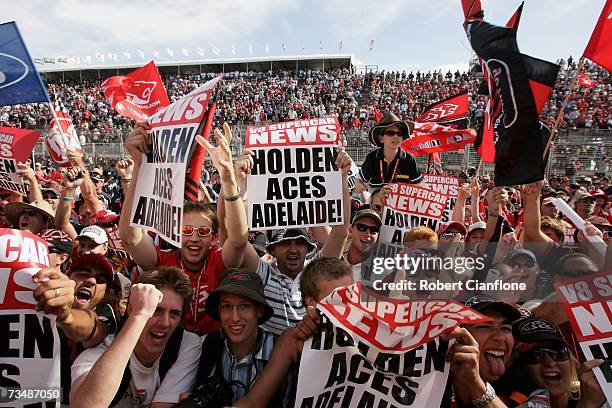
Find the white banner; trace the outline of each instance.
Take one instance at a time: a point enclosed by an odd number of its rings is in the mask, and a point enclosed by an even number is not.
[[[180,247],[181,241],[182,212],[184,199],[185,175],[191,149],[206,112],[209,99],[213,89],[221,78],[219,76],[166,107],[158,111],[149,118],[152,129],[150,133],[150,153],[144,154],[135,190],[135,196],[129,225],[156,232],[171,244]]]

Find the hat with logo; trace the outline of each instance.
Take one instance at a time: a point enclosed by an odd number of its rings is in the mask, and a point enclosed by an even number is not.
[[[467,233],[467,230],[464,224],[457,221],[450,221],[445,227],[440,230],[439,234],[441,234],[449,232],[453,232],[453,231],[461,233],[464,237]]]
[[[39,236],[46,241],[48,245],[50,250],[54,249],[61,252],[71,255],[73,248],[73,242],[68,235],[61,231],[56,229],[48,229],[43,231]]]
[[[558,326],[547,320],[536,317],[532,317],[519,320],[513,324],[513,333],[514,337],[517,342],[516,347],[519,351],[527,351],[532,348],[538,343],[543,342],[560,342],[564,344],[567,344]]]
[[[491,297],[483,295],[478,295],[470,297],[465,303],[465,305],[477,311],[481,312],[485,309],[490,308],[494,308],[502,312],[509,320],[513,322],[522,317],[521,313],[519,309],[512,303],[503,301],[499,301]]]
[[[118,222],[119,215],[112,211],[104,209],[97,212],[90,217],[88,224],[91,225],[98,225],[113,224]]]
[[[77,240],[85,237],[93,240],[97,244],[106,244],[108,241],[108,235],[104,229],[96,225],[91,225],[84,228],[78,236]]]
[[[469,234],[473,232],[474,230],[481,229],[486,230],[486,225],[487,225],[485,221],[479,221],[477,222],[472,224],[468,227],[467,232]]]
[[[205,304],[206,312],[215,320],[220,321],[219,308],[219,298],[221,294],[226,293],[242,296],[258,303],[263,307],[264,311],[263,315],[257,321],[261,324],[268,320],[273,314],[273,310],[269,305],[265,299],[263,283],[258,275],[236,269],[228,269],[223,275],[217,287],[208,297]]]
[[[293,240],[299,240],[303,242],[307,245],[307,251],[310,252],[315,249],[315,245],[308,237],[307,231],[305,229],[297,228],[292,228],[288,229],[282,229],[274,230],[271,237],[270,241],[266,245],[266,249],[269,253],[273,248],[274,246],[280,243],[287,242]]]

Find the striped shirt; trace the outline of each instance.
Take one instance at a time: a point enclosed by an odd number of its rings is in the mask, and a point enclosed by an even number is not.
[[[221,367],[223,378],[232,385],[233,395],[233,401],[236,401],[245,396],[251,388],[258,376],[260,375],[270,358],[274,344],[275,336],[267,330],[260,328],[258,336],[258,341],[255,350],[239,360],[234,357],[228,345],[227,337],[223,334],[223,339],[225,345],[222,358]],[[241,384],[231,383],[235,381]]]

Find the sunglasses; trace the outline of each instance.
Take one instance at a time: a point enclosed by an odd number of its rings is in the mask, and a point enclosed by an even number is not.
[[[185,225],[183,228],[182,233],[183,235],[190,236],[194,234],[194,232],[197,232],[198,236],[202,237],[206,237],[208,236],[212,233],[212,229],[208,227],[196,227],[189,225]]]
[[[563,347],[558,349],[542,348],[538,348],[524,353],[520,353],[521,360],[526,364],[531,365],[539,364],[543,362],[546,354],[548,354],[554,361],[559,362],[565,361],[569,360],[570,352],[567,347]]]
[[[38,211],[32,210],[26,210],[28,211],[23,211],[21,214],[22,216],[25,215],[32,217],[39,215],[41,215]]]
[[[452,238],[456,236],[463,236],[465,235],[459,232],[445,232],[440,234],[440,237],[445,238]]]
[[[388,130],[386,130],[382,132],[383,135],[394,136],[401,136],[404,134],[400,131]]]
[[[533,262],[528,262],[524,263],[514,262],[515,263],[510,263],[510,267],[529,268],[535,266],[535,263]]]
[[[358,222],[355,226],[356,228],[359,232],[363,232],[370,231],[371,234],[378,234],[380,229],[380,227],[376,226],[371,226],[359,223]]]

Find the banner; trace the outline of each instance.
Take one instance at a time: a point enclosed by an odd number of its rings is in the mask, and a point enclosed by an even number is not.
[[[612,71],[612,24],[611,20],[612,10],[612,0],[606,0],[605,4],[588,43],[583,53],[583,55],[609,71]]]
[[[33,291],[37,286],[32,280],[32,276],[42,268],[49,266],[47,243],[38,236],[25,232],[6,228],[0,231],[0,338],[3,338],[0,350],[0,386],[3,388],[0,393],[0,406],[23,406],[27,403],[46,402],[55,406],[54,401],[59,403],[60,391],[60,345],[55,316],[35,311],[36,302],[33,296]]]
[[[449,198],[448,194],[440,193],[430,189],[422,187],[422,183],[418,185],[404,184],[390,184],[391,190],[387,199],[383,214],[382,225],[379,233],[378,242],[383,243],[402,243],[403,239],[404,233],[414,227],[424,225],[436,231],[441,218],[443,214]]]
[[[66,109],[61,102],[56,101],[55,105],[53,118],[50,124],[49,132],[45,140],[49,153],[55,163],[63,167],[71,167],[68,157],[68,150],[73,151],[82,156],[83,150],[80,144],[78,136],[71,118]]]
[[[599,359],[606,360],[600,367],[592,369],[608,401],[612,401],[612,275],[612,271],[607,271],[578,278],[555,283],[558,296],[562,299],[564,308],[586,360]]]
[[[41,79],[29,54],[15,22],[0,24],[0,38],[2,38],[0,45],[0,106],[4,106],[38,102],[50,102],[46,88]]]
[[[180,247],[186,169],[195,136],[200,134],[209,99],[214,88],[222,77],[218,76],[165,108],[158,111],[149,118],[152,129],[150,133],[150,153],[144,154],[139,177],[136,184],[134,202],[130,218],[130,225],[158,233],[171,244]]]
[[[442,216],[436,228],[431,228],[435,231],[438,232],[441,226],[446,223],[450,222],[455,205],[458,197],[459,185],[459,181],[458,177],[445,175],[431,174],[423,174],[423,181],[417,185],[419,186],[448,196],[448,200]]]
[[[340,129],[337,117],[324,117],[273,124],[263,127],[247,127],[245,147],[253,151],[254,166],[246,181],[249,187],[248,202],[249,228],[253,230],[266,230],[280,228],[298,227],[302,228],[323,225],[331,226],[343,223],[342,186],[342,175],[335,165]]]
[[[450,125],[456,128],[464,129],[467,125],[467,121],[469,117],[469,104],[467,90],[458,94],[437,102],[425,108],[425,112],[415,120],[419,123],[432,122],[441,124]]]
[[[432,122],[422,123],[415,122],[413,131],[411,137],[403,141],[401,147],[403,150],[416,156],[424,155],[434,153],[457,150],[470,143],[474,143],[476,136],[476,131],[473,129],[457,129],[437,124]]]
[[[462,304],[451,301],[386,301],[360,302],[362,296],[360,283],[337,289],[317,306],[322,313],[322,322],[316,334],[304,344],[300,365],[295,408],[340,406],[387,407],[411,407],[438,408],[442,400],[450,369],[446,359],[449,343],[438,337],[462,324],[476,324],[490,320]]]
[[[581,86],[588,87],[586,88],[591,88],[597,85],[597,84],[594,80],[590,79],[587,75],[583,74],[581,74],[579,75],[578,84]]]
[[[139,121],[143,121],[160,109],[169,105],[169,100],[164,86],[159,73],[153,61],[125,76],[114,76],[109,78],[102,83],[102,88],[105,96],[111,105],[121,115]]]
[[[17,162],[25,163],[29,157],[39,137],[41,132],[36,130],[29,130],[7,127],[0,127],[0,188],[6,189],[24,195],[28,194],[17,172]]]

